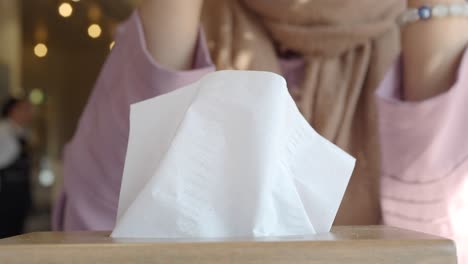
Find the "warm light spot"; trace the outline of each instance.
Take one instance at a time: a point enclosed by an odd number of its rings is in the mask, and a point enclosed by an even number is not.
[[[63,3],[59,6],[58,10],[59,14],[63,17],[70,17],[72,15],[73,11],[73,7],[68,3]]]
[[[88,27],[88,35],[92,38],[97,38],[101,35],[102,31],[101,27],[97,24],[93,24]]]
[[[31,91],[29,95],[29,101],[34,105],[39,105],[43,103],[44,99],[44,94],[42,90],[37,88],[32,90]]]
[[[115,44],[115,41],[112,41],[109,46],[110,51],[114,46]]]
[[[42,43],[38,43],[34,48],[34,53],[36,56],[41,58],[46,56],[48,52],[47,46],[46,45]]]
[[[79,2],[81,0],[71,0],[74,2]]]

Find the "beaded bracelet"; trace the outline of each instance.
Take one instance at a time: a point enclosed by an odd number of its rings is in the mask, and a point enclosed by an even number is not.
[[[411,23],[423,20],[428,20],[432,18],[440,18],[452,16],[457,16],[468,17],[468,3],[455,3],[451,4],[439,4],[431,7],[426,5],[422,6],[418,8],[411,8],[404,12],[398,19],[398,23],[402,26]]]

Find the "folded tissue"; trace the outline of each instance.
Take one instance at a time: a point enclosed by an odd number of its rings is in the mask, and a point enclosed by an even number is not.
[[[131,105],[129,139],[119,201],[116,225],[111,236],[118,238],[217,238],[283,236],[298,236],[329,232],[354,167],[355,159],[319,135],[302,116],[288,92],[286,81],[280,76],[273,73],[254,71],[219,71],[207,75],[196,82],[167,94]]]

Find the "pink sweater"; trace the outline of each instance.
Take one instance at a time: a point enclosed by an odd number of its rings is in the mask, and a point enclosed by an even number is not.
[[[380,127],[383,156],[383,166],[381,186],[383,215],[386,224],[444,236],[456,239],[460,251],[468,251],[468,143],[463,143],[463,136],[468,130],[468,123],[464,122],[464,102],[468,97],[468,51],[461,65],[458,81],[448,92],[423,102],[412,103],[399,101],[400,81],[400,63],[396,64],[378,89],[377,96],[380,118]],[[110,230],[114,227],[129,130],[129,108],[130,104],[163,94],[190,83],[215,70],[202,35],[198,42],[192,71],[174,71],[164,68],[152,59],[145,46],[144,36],[139,17],[136,12],[121,28],[116,44],[103,69],[79,123],[76,133],[64,152],[64,170],[65,178],[63,191],[55,209],[54,224],[55,229],[74,230]],[[283,74],[291,87],[301,79],[303,61],[281,61]]]

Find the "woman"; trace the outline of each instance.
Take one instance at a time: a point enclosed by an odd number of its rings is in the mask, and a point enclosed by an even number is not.
[[[455,238],[463,250],[468,251],[466,228],[459,224],[468,215],[467,198],[462,189],[468,177],[468,164],[463,159],[468,150],[460,141],[464,128],[461,108],[468,76],[468,55],[461,61],[468,41],[468,21],[463,10],[459,15],[449,18],[430,18],[431,8],[423,8],[416,15],[418,20],[399,27],[395,22],[400,13],[414,18],[414,12],[406,11],[402,0],[312,0],[254,0],[250,1],[182,0],[146,0],[124,25],[81,119],[78,130],[65,152],[65,180],[64,191],[56,211],[56,227],[64,229],[112,229],[114,224],[128,135],[129,104],[166,93],[192,82],[211,71],[230,68],[274,71],[284,75],[302,113],[320,133],[357,157],[358,163],[337,217],[336,224],[378,224],[382,217],[385,223]],[[438,4],[463,4],[463,0],[408,0],[408,7],[434,6]],[[402,52],[401,59],[392,66],[400,49],[400,34]],[[380,130],[377,123],[376,99],[379,112]],[[205,34],[199,31],[201,20]],[[381,191],[379,195],[379,179],[381,179]]]

